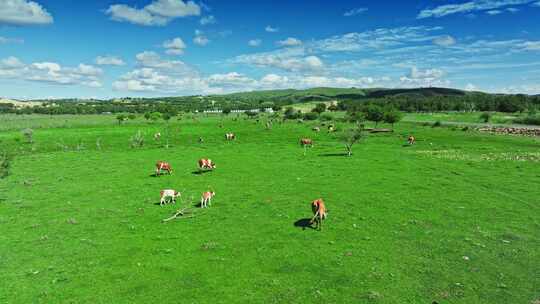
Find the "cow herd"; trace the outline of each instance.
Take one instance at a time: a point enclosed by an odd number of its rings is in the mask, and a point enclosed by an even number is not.
[[[322,198],[320,198],[311,202],[311,208],[313,216],[309,222],[310,226],[315,223],[315,229],[322,230],[322,222],[327,216],[327,211],[326,206]],[[181,193],[172,189],[165,189],[160,192],[160,205],[162,206],[170,202],[175,203],[177,198],[181,196]],[[206,208],[210,206],[212,198],[217,194],[212,190],[201,193],[200,208]],[[156,168],[155,175],[158,176],[165,172],[170,175],[171,175],[173,171],[171,166],[168,162],[158,161],[156,164]],[[210,159],[206,158],[198,159],[198,165],[199,171],[208,170],[212,171],[216,168],[216,164]],[[300,145],[305,148],[308,147],[313,147],[313,140],[310,138],[300,138]],[[225,133],[225,140],[230,141],[237,139],[234,133]],[[416,140],[414,136],[410,135],[407,139],[408,145],[413,145]],[[198,142],[202,142],[202,138],[200,138]],[[319,130],[314,129],[317,133]]]

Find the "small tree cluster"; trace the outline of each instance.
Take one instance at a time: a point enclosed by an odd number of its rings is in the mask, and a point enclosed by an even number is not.
[[[352,156],[352,149],[354,145],[355,144],[361,140],[364,136],[364,126],[362,123],[358,123],[352,128],[344,130],[342,134],[341,133],[341,138],[345,145],[347,153],[348,156]]]
[[[144,143],[144,136],[140,130],[134,135],[130,139],[131,148],[139,148],[143,147]]]

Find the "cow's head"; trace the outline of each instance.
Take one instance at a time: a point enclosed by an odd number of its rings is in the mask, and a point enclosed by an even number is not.
[[[180,197],[181,195],[181,193],[176,191],[174,193],[175,198],[176,197]]]

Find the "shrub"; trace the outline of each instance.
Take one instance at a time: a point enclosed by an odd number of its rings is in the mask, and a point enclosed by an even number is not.
[[[466,126],[462,128],[462,131],[468,131],[469,130],[469,126]]]
[[[11,164],[12,159],[12,155],[6,152],[0,152],[0,179],[8,176]]]
[[[540,125],[540,115],[529,115],[527,116],[522,118],[518,118],[513,121],[513,122],[518,124],[535,125]]]
[[[33,143],[33,130],[29,128],[22,130],[22,133],[26,140],[29,144]]]
[[[433,128],[437,127],[441,127],[442,125],[441,121],[438,121],[434,122],[432,126]]]
[[[333,120],[333,116],[330,114],[327,113],[320,115],[320,120],[323,121],[329,121]]]
[[[327,107],[326,104],[322,103],[318,103],[314,109],[312,109],[312,113],[313,112],[320,114],[326,111]]]
[[[314,120],[318,119],[319,115],[317,112],[311,112],[303,114],[303,119],[306,120]]]
[[[129,114],[128,117],[129,120],[134,120],[138,117],[134,114]]]
[[[134,136],[130,138],[131,148],[139,148],[143,147],[144,143],[144,136],[140,130],[134,135]]]
[[[488,112],[483,112],[480,116],[481,121],[485,122],[483,123],[488,123],[492,116],[492,114]]]
[[[298,111],[297,111],[291,107],[287,107],[285,111],[284,116],[285,119],[297,119],[301,117],[301,113]]]
[[[128,118],[123,114],[120,114],[116,116],[116,120],[117,119],[119,124],[120,124]]]

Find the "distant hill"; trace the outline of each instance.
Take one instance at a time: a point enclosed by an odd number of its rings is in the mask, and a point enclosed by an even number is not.
[[[14,107],[19,108],[30,107],[42,105],[42,103],[41,102],[31,101],[21,101],[12,99],[4,98],[0,98],[0,104],[13,104]]]
[[[289,89],[283,90],[277,90],[259,91],[236,93],[224,95],[215,95],[211,97],[218,98],[253,100],[278,101],[286,101],[292,104],[317,101],[346,100],[354,100],[370,98],[378,98],[404,96],[413,97],[453,96],[463,96],[470,93],[461,90],[445,88],[438,88],[434,87],[426,88],[396,89],[375,88],[371,89],[347,88],[334,88],[321,87],[302,90]]]

